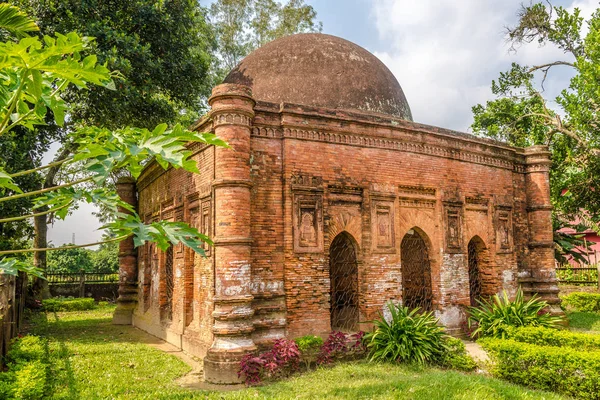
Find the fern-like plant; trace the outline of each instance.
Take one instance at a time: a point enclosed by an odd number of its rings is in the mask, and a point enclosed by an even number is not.
[[[548,305],[545,301],[540,300],[536,295],[532,296],[529,300],[525,301],[522,290],[519,289],[514,300],[510,300],[508,294],[504,290],[501,296],[497,294],[488,300],[478,300],[479,306],[469,308],[469,327],[475,327],[471,334],[472,337],[491,337],[506,338],[506,327],[537,326],[553,328],[563,320],[559,317],[553,316],[545,310]]]
[[[383,316],[374,321],[375,330],[365,335],[364,341],[369,352],[369,361],[381,361],[402,362],[422,364],[436,362],[446,352],[445,337],[444,329],[438,325],[438,320],[434,317],[432,312],[420,312],[419,308],[411,310],[407,307],[389,303],[388,308],[390,312],[390,318],[388,322]]]

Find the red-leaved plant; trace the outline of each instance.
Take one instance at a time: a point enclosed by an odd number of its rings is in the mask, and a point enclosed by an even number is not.
[[[356,359],[362,356],[366,353],[366,348],[363,343],[363,337],[366,333],[361,331],[357,333],[348,335],[342,332],[334,331],[329,335],[328,339],[324,342],[317,360],[317,364],[322,365],[331,363],[335,361],[342,360]]]
[[[240,363],[240,369],[238,373],[238,377],[244,376],[246,385],[255,385],[268,378],[277,378],[286,376],[296,371],[298,368],[300,360],[300,352],[297,345],[294,341],[285,339],[277,339],[270,350],[259,354],[260,355],[250,354],[243,357]]]

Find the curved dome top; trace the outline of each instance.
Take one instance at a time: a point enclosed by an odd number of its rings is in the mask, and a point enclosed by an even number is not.
[[[401,87],[392,73],[379,59],[363,48],[346,40],[326,34],[296,34],[273,41],[259,48],[242,60],[240,64],[229,73],[223,82],[242,84],[252,88],[254,99],[275,103],[287,102],[311,106],[382,113],[406,120],[412,120],[411,112]]]

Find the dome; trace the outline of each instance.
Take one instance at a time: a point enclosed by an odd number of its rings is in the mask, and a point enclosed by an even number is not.
[[[389,69],[375,56],[358,45],[334,36],[323,34],[297,34],[278,39],[261,47],[250,54],[225,77],[224,83],[233,83],[246,85],[252,88],[255,100],[276,103],[286,102],[311,106],[382,113],[406,120],[412,120],[410,108],[400,85]]]

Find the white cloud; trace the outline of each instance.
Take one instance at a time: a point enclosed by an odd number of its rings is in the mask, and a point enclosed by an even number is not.
[[[388,42],[389,50],[375,53],[392,71],[398,79],[404,90],[416,121],[458,130],[467,130],[472,121],[471,107],[492,98],[490,87],[492,79],[496,79],[500,71],[508,70],[512,61],[528,65],[543,63],[547,61],[566,58],[560,50],[552,46],[538,47],[537,43],[523,46],[515,53],[510,51],[504,36],[505,27],[516,24],[518,10],[523,0],[488,1],[476,0],[374,0],[372,10],[381,41]],[[577,0],[574,5],[579,7],[584,15],[589,15],[597,6],[597,1]],[[564,87],[569,76],[565,70],[551,80]]]

